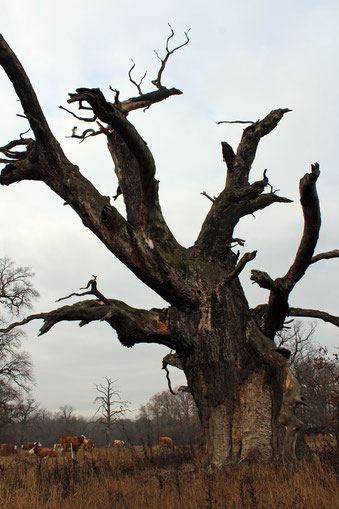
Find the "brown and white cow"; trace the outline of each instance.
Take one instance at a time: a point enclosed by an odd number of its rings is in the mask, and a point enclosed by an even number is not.
[[[92,439],[85,439],[82,444],[82,448],[86,451],[90,451],[91,452],[95,446],[94,447],[94,443]]]
[[[113,442],[113,446],[116,447],[123,447],[125,446],[125,442],[121,440],[114,440]]]
[[[58,457],[58,453],[55,451],[49,448],[42,448],[37,441],[34,445],[34,448],[30,450],[30,454],[34,454],[39,458],[41,459],[49,457]]]
[[[60,443],[56,443],[54,444],[53,445],[53,450],[59,452],[61,452],[61,445]]]
[[[40,447],[43,445],[39,442],[27,442],[26,444],[22,445],[21,444],[21,449],[24,450],[28,451],[34,448],[36,443],[38,443],[39,447]]]
[[[0,455],[2,456],[6,456],[17,453],[17,446],[12,444],[0,444]]]
[[[160,437],[159,440],[159,446],[168,448],[173,450],[174,445],[173,444],[173,440],[171,438],[167,437]]]
[[[64,453],[67,451],[71,451],[72,456],[73,458],[73,453],[76,455],[79,449],[86,438],[84,435],[80,435],[82,436],[75,437],[65,436],[60,438],[60,442],[62,451]]]

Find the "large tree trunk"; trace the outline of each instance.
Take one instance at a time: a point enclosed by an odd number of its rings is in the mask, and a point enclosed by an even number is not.
[[[172,333],[177,335],[179,344],[185,345],[185,348],[177,348],[177,356],[167,356],[167,363],[183,369],[186,375],[189,388],[197,405],[205,439],[207,452],[212,463],[218,465],[247,460],[269,461],[273,458],[295,459],[294,444],[285,440],[286,430],[292,423],[290,415],[282,424],[281,408],[285,390],[286,378],[289,371],[288,361],[281,353],[277,352],[273,341],[261,334],[253,324],[248,305],[238,281],[234,282],[217,295],[211,289],[211,297],[207,299],[207,303],[190,312],[179,313],[172,309],[170,321],[173,328]],[[293,440],[300,423],[293,422]],[[298,403],[302,403],[298,399],[291,403],[293,408]]]

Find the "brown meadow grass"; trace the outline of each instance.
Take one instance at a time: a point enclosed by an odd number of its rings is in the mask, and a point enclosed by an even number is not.
[[[16,456],[0,457],[0,507],[6,509],[102,509],[106,508],[125,509],[139,508],[144,509],[267,509],[283,508],[304,509],[339,509],[339,490],[334,461],[322,460],[317,456],[312,460],[302,462],[295,468],[278,465],[243,465],[212,471],[205,466],[203,453],[197,451],[190,457],[179,449],[173,453],[140,447],[131,449],[103,449],[88,453],[81,452],[74,461],[70,456],[40,460],[36,457],[20,451]]]

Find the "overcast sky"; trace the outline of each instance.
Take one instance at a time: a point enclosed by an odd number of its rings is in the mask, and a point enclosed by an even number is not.
[[[320,163],[321,174],[318,183],[323,222],[317,253],[338,248],[338,161],[339,103],[338,99],[339,5],[336,0],[289,0],[273,2],[269,0],[212,0],[205,2],[179,0],[163,3],[154,1],[74,0],[1,0],[0,31],[19,58],[30,78],[52,129],[68,156],[104,195],[114,195],[117,187],[113,164],[106,148],[104,137],[91,138],[82,144],[67,138],[76,120],[57,107],[67,104],[67,94],[79,87],[100,87],[107,98],[114,97],[108,86],[120,90],[122,100],[138,94],[127,78],[132,58],[136,64],[135,79],[140,79],[147,69],[144,92],[150,91],[159,66],[154,50],[163,56],[170,23],[175,31],[175,45],[184,42],[184,32],[190,27],[190,43],[171,58],[163,76],[165,86],[179,88],[184,93],[153,106],[148,111],[131,113],[129,118],[149,145],[156,160],[163,213],[178,241],[187,247],[194,242],[211,203],[199,193],[219,194],[225,182],[225,167],[222,161],[220,143],[223,139],[236,148],[243,130],[242,125],[216,124],[219,120],[257,120],[276,108],[292,108],[274,131],[261,141],[251,176],[251,181],[259,179],[267,167],[270,182],[280,195],[294,199],[294,204],[278,204],[245,219],[237,226],[235,235],[246,240],[245,251],[259,250],[256,259],[247,266],[241,276],[250,305],[267,302],[267,292],[249,283],[250,269],[255,268],[267,271],[273,278],[284,275],[294,258],[303,227],[298,191],[299,180],[316,160]],[[25,182],[0,189],[0,256],[9,256],[18,264],[32,267],[35,273],[34,284],[41,296],[33,312],[47,311],[56,307],[55,300],[83,287],[93,274],[97,275],[100,290],[108,297],[122,300],[135,307],[147,308],[167,305],[114,258],[91,232],[84,227],[77,215],[42,183]],[[139,345],[129,349],[121,346],[113,330],[105,323],[92,323],[80,329],[75,322],[56,325],[48,334],[37,337],[41,321],[25,326],[24,348],[32,354],[36,380],[34,395],[42,407],[53,410],[69,404],[82,414],[93,414],[94,384],[100,384],[105,376],[117,379],[122,398],[131,402],[131,408],[136,409],[154,394],[167,388],[165,374],[161,369],[162,358],[169,350],[156,345]],[[292,306],[316,308],[337,315],[338,287],[338,260],[329,260],[312,265],[289,299]],[[27,121],[16,116],[21,110],[11,84],[0,68],[0,147],[27,129]],[[333,348],[338,342],[338,331],[334,326],[319,323],[316,335],[318,341]],[[181,372],[172,368],[173,385],[185,383]],[[118,206],[122,212],[123,200],[119,197]]]

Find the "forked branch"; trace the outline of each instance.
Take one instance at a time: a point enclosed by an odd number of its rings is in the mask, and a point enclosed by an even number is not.
[[[189,40],[188,34],[190,30],[190,28],[185,32],[184,32],[186,39],[186,41],[180,45],[176,47],[171,50],[169,48],[169,44],[170,40],[174,37],[174,32],[170,24],[168,22],[169,28],[170,26],[171,33],[169,37],[167,38],[166,47],[166,54],[163,60],[155,50],[154,51],[155,53],[161,62],[161,65],[157,75],[156,79],[152,80],[152,84],[156,86],[156,88],[160,89],[164,87],[161,83],[162,75],[165,69],[165,67],[169,58],[174,52],[188,44],[190,39]]]
[[[11,162],[23,160],[27,155],[28,148],[34,143],[34,140],[30,138],[25,138],[19,137],[21,138],[17,140],[13,140],[4,146],[0,148],[0,153],[4,154],[7,159],[0,159],[0,163],[11,163]],[[13,149],[19,146],[25,146],[27,150],[15,151]]]
[[[138,84],[132,77],[132,71],[133,71],[135,67],[135,63],[132,59],[132,67],[130,68],[128,73],[131,83],[135,85],[141,97],[143,94],[141,90],[141,85],[143,81],[147,74],[147,72],[146,70]]]
[[[89,300],[76,303],[70,306],[65,306],[45,313],[33,314],[22,320],[11,324],[6,328],[0,329],[0,333],[6,333],[17,327],[38,319],[44,320],[39,335],[46,333],[56,324],[63,321],[78,321],[81,327],[93,321],[106,321],[110,326],[116,330],[120,341],[123,345],[129,347],[139,343],[157,343],[162,344],[170,348],[174,348],[174,344],[169,331],[167,309],[152,309],[148,311],[143,309],[132,308],[123,302],[118,300],[111,299],[108,306],[96,300]]]
[[[304,229],[297,253],[294,261],[284,277],[278,278],[273,281],[269,278],[259,277],[262,272],[254,273],[251,278],[262,287],[271,290],[267,307],[263,308],[263,331],[269,338],[273,339],[276,332],[282,328],[285,318],[288,313],[288,301],[289,295],[296,284],[303,276],[311,263],[313,255],[317,242],[321,223],[319,202],[316,189],[316,182],[320,174],[319,167],[319,163],[311,164],[311,172],[306,174],[301,178],[299,187],[300,191],[300,197],[304,218]]]
[[[57,299],[56,302],[67,299],[73,296],[77,296],[92,295],[96,296],[100,301],[107,305],[110,305],[110,301],[97,289],[97,276],[93,276],[93,279],[89,280],[86,287],[81,287],[80,289],[89,289],[88,291],[81,293],[74,292],[67,296]]]
[[[0,158],[0,163],[7,165],[2,170],[0,176],[0,185],[7,185],[27,179],[32,180],[41,180],[41,175],[38,167],[32,163],[36,158],[31,156],[36,149],[36,141],[30,138],[20,138],[20,140],[13,140],[3,147],[0,148],[0,153],[4,154],[6,158]],[[27,150],[17,151],[12,149],[18,146],[25,146]]]
[[[244,129],[241,141],[238,147],[235,159],[232,168],[228,168],[226,187],[235,187],[248,185],[248,178],[258,145],[262,137],[263,137],[270,133],[277,125],[282,118],[284,114],[291,111],[290,109],[286,108],[282,109],[273,110],[263,119],[253,123],[248,127]]]

